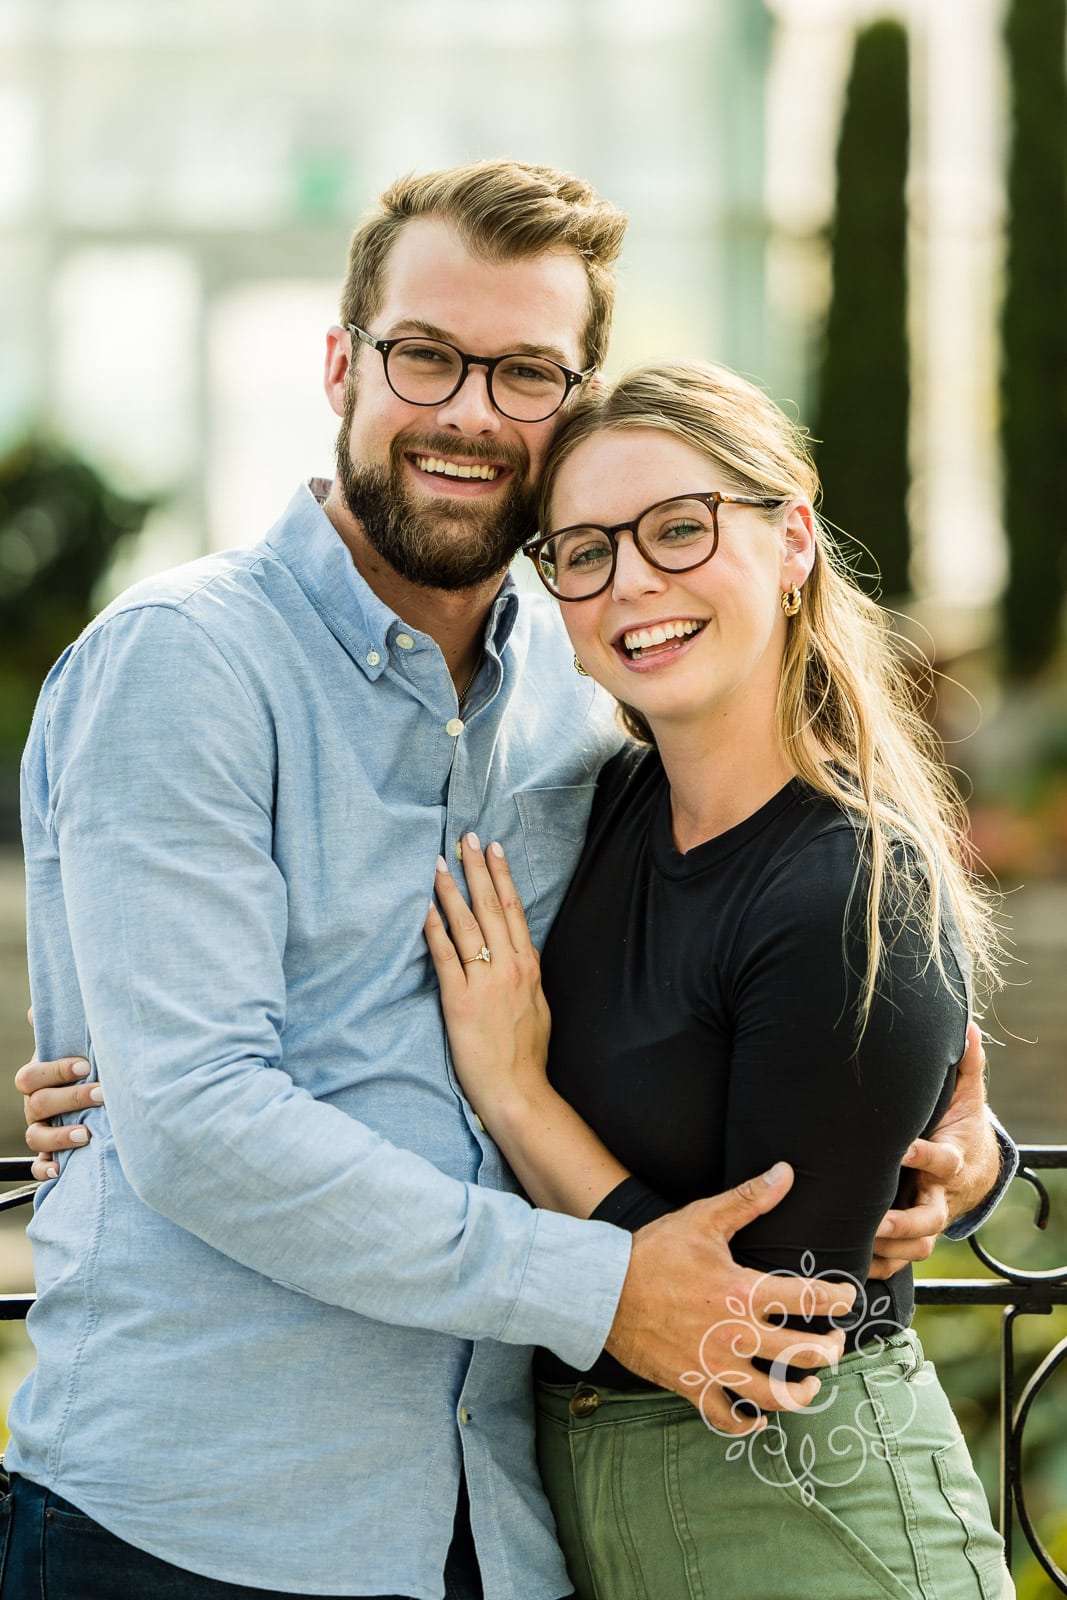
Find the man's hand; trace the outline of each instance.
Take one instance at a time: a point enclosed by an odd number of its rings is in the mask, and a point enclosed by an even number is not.
[[[17,1073],[14,1080],[17,1091],[24,1096],[24,1111],[27,1124],[26,1143],[36,1156],[31,1168],[34,1178],[42,1181],[59,1176],[55,1157],[59,1151],[78,1147],[87,1143],[90,1137],[89,1130],[80,1124],[53,1126],[48,1119],[67,1113],[80,1111],[103,1103],[103,1092],[99,1084],[82,1082],[91,1070],[89,1063],[76,1056],[42,1063],[35,1055]],[[32,1027],[32,1011],[28,1018]]]
[[[752,1179],[724,1194],[696,1202],[635,1232],[630,1265],[605,1349],[632,1371],[689,1399],[719,1432],[742,1434],[765,1424],[739,1411],[727,1389],[767,1410],[795,1409],[810,1403],[820,1388],[816,1377],[788,1383],[754,1368],[751,1358],[778,1359],[813,1369],[834,1363],[842,1355],[843,1335],[837,1330],[821,1335],[781,1327],[767,1317],[786,1313],[808,1319],[844,1314],[856,1296],[854,1285],[764,1275],[737,1265],[727,1245],[735,1232],[775,1206],[792,1187],[792,1170],[781,1162],[769,1173]],[[699,1372],[701,1381],[685,1383],[683,1375]]]
[[[945,1114],[928,1138],[915,1140],[902,1163],[918,1173],[914,1202],[910,1208],[888,1211],[875,1238],[871,1277],[888,1278],[911,1261],[925,1260],[931,1253],[937,1238],[949,1224],[975,1208],[994,1186],[1000,1169],[999,1148],[986,1111],[985,1082],[985,1058],[978,1026],[972,1022],[968,1028],[966,1053],[959,1064],[954,1094]]]

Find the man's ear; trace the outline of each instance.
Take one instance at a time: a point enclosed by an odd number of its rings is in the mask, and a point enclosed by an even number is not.
[[[338,324],[327,329],[324,375],[324,388],[331,407],[338,416],[343,416],[346,382],[352,359],[351,336]]]
[[[805,499],[799,499],[789,507],[783,533],[783,546],[781,572],[784,585],[802,587],[810,573],[815,559],[816,547],[815,517],[810,503]]]

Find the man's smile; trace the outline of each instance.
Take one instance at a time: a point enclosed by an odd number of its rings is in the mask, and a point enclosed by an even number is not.
[[[493,482],[509,470],[505,465],[461,458],[451,459],[434,455],[408,454],[405,459],[414,466],[420,474],[437,477],[443,476],[454,482]]]

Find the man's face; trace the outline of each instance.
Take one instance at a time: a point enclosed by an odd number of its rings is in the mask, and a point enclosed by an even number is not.
[[[439,406],[415,406],[399,398],[388,386],[380,354],[356,342],[345,392],[343,421],[338,440],[338,478],[347,504],[370,544],[402,577],[421,586],[449,590],[473,588],[500,574],[533,528],[536,483],[559,416],[529,424],[503,417],[490,403],[484,368],[472,367],[458,393]],[[406,224],[388,260],[383,302],[368,331],[382,339],[416,333],[436,337],[478,356],[537,352],[575,370],[581,367],[580,335],[588,314],[588,285],[581,261],[571,250],[513,262],[489,263],[469,253],[451,227],[437,219],[420,219]],[[473,464],[489,468],[489,476],[455,477],[445,469]]]

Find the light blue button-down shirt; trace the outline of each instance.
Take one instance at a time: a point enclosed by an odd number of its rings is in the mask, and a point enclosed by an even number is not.
[[[597,770],[619,740],[595,688],[576,674],[554,606],[504,587],[491,612],[483,663],[461,712],[440,649],[374,597],[310,490],[303,488],[262,545],[201,561],[134,589],[110,607],[57,664],[42,693],[23,767],[31,983],[42,1057],[84,1049],[106,1090],[107,1109],[86,1113],[94,1138],[40,1193],[31,1229],[40,1297],[29,1324],[39,1363],[12,1406],[9,1467],[53,1488],[118,1535],[174,1564],[232,1582],[304,1593],[439,1595],[463,1460],[487,1600],[546,1600],[570,1591],[533,1461],[528,1345],[542,1343],[579,1368],[596,1358],[610,1326],[630,1253],[625,1232],[529,1208],[455,1085],[422,929],[439,851],[451,860],[464,830],[502,841],[539,943],[553,918],[580,846]]]

